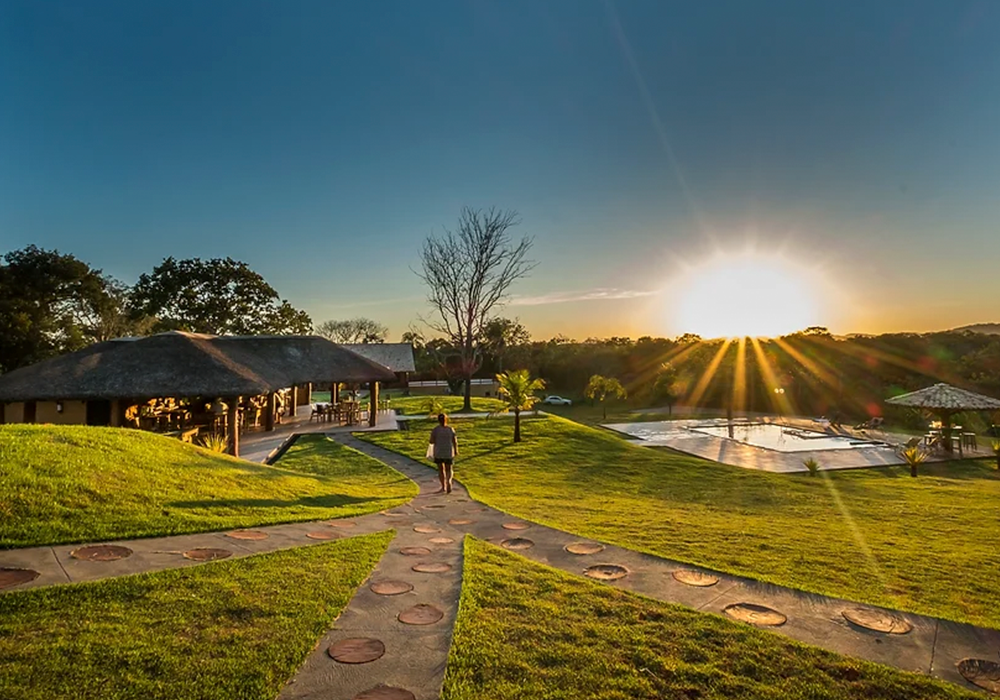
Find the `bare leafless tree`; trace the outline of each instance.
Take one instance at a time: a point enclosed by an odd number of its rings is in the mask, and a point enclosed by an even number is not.
[[[508,298],[511,285],[529,273],[536,265],[525,258],[532,245],[532,239],[526,236],[516,242],[511,239],[508,230],[521,222],[516,211],[492,209],[482,210],[465,207],[461,212],[456,232],[446,230],[443,238],[427,237],[421,252],[422,271],[416,272],[429,288],[428,299],[439,318],[424,321],[434,330],[445,335],[460,356],[465,382],[463,411],[471,411],[471,379],[481,362],[479,342],[492,311],[503,305]]]
[[[374,320],[362,317],[350,319],[325,321],[314,328],[314,333],[337,343],[383,343],[388,333],[388,328]]]

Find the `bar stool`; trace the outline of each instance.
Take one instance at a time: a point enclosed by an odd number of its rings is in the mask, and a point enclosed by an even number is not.
[[[967,447],[974,450],[978,450],[977,438],[976,433],[972,432],[963,432],[961,435],[962,443],[963,447]]]

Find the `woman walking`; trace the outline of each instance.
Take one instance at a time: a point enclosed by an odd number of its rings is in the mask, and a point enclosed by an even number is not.
[[[432,431],[430,437],[430,443],[428,451],[433,453],[433,460],[438,468],[441,487],[439,493],[451,493],[452,489],[453,469],[453,462],[458,453],[457,437],[454,429],[447,425],[447,417],[444,413],[437,415],[438,425]]]

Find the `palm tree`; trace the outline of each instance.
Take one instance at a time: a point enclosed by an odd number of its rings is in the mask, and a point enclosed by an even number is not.
[[[509,371],[495,376],[499,385],[498,396],[505,404],[503,411],[514,411],[514,443],[521,442],[520,427],[520,413],[532,409],[539,399],[533,393],[546,388],[543,379],[532,378],[527,369]]]
[[[585,394],[587,398],[596,399],[602,404],[604,421],[607,419],[607,413],[605,399],[609,396],[622,399],[627,397],[627,392],[618,379],[614,378],[604,377],[600,375],[593,375],[590,379],[585,389]]]

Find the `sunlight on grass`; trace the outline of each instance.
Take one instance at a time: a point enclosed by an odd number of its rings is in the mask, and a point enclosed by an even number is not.
[[[463,456],[455,464],[455,475],[477,499],[517,516],[609,543],[791,587],[1000,629],[1000,552],[989,544],[1000,539],[996,505],[1000,498],[1000,473],[986,460],[926,465],[918,479],[911,478],[905,467],[829,472],[821,480],[802,475],[773,474],[727,466],[669,451],[637,447],[610,433],[554,417],[524,420],[524,442],[514,445],[510,423],[498,420],[454,420]],[[430,424],[419,424],[405,432],[367,435],[365,439],[422,460]]]
[[[393,536],[388,532],[188,568],[0,595],[0,697],[16,700],[142,699],[272,700],[372,570]]]
[[[5,425],[0,429],[0,547],[10,547],[175,534],[296,521],[354,516],[401,504],[417,493],[415,485],[395,470],[352,449],[318,436],[297,442],[274,469],[203,450],[170,438],[133,430],[76,426]]]

